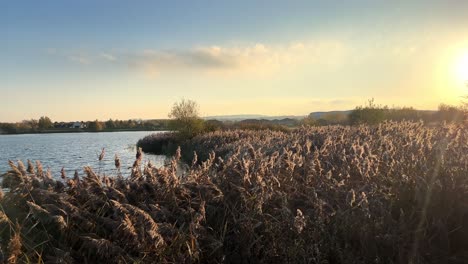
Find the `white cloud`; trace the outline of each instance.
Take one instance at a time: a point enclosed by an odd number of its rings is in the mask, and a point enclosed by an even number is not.
[[[108,61],[116,61],[117,59],[114,55],[107,53],[102,53],[100,54],[100,58],[101,58]]]
[[[162,74],[188,72],[201,72],[211,74],[227,74],[231,75],[248,74],[270,74],[292,69],[292,67],[304,64],[326,66],[335,66],[344,63],[347,52],[346,45],[339,41],[332,41],[318,40],[320,41],[296,42],[285,45],[269,45],[261,43],[242,45],[222,45],[200,46],[184,49],[171,50],[151,49],[127,53],[121,52],[104,52],[93,54],[83,52],[71,54],[55,52],[60,56],[64,56],[69,60],[83,65],[96,64],[106,62],[119,63],[144,72],[151,77],[156,77]]]
[[[267,45],[259,43],[251,45],[241,46],[203,46],[185,50],[146,50],[142,52],[128,56],[129,64],[142,69],[147,73],[151,75],[157,75],[168,72],[193,71],[201,71],[211,73],[227,73],[231,74],[254,73],[259,73],[263,74],[276,72],[289,67],[301,64],[318,64],[327,66],[331,66],[339,64],[344,61],[344,56],[346,53],[345,45],[340,42],[328,41],[330,42],[313,42],[307,43],[299,42],[288,45]]]

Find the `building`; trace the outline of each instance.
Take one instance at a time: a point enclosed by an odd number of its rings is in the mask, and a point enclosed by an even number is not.
[[[78,121],[76,122],[72,122],[70,128],[78,129],[82,129],[86,127],[86,125],[82,122],[78,122]]]

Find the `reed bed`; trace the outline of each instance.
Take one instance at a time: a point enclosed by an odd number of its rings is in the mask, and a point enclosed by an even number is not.
[[[64,174],[55,178],[43,170],[41,164],[10,162],[11,170],[3,176],[3,187],[10,190],[1,195],[0,221],[1,241],[1,258],[8,263],[255,263],[468,263],[468,134],[466,125],[443,125],[436,127],[425,127],[420,123],[388,122],[377,126],[301,128],[287,133],[268,131],[220,131],[198,136],[191,141],[191,149],[196,151],[193,162],[181,167],[182,152],[179,148],[171,161],[161,168],[141,163],[142,152],[138,153],[131,174],[127,177],[98,175],[89,167],[71,177]],[[116,166],[121,162],[116,156]]]

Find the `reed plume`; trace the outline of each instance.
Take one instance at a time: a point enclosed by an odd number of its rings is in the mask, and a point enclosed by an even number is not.
[[[432,127],[410,122],[388,122],[375,126],[355,126],[305,127],[287,132],[234,130],[213,132],[197,136],[181,146],[164,167],[142,163],[142,151],[138,150],[130,175],[103,175],[89,167],[84,167],[84,178],[75,171],[74,177],[67,180],[67,186],[63,186],[64,169],[57,175],[44,174],[41,163],[36,161],[36,169],[29,161],[26,170],[22,164],[9,161],[10,169],[3,177],[2,186],[8,188],[0,199],[0,246],[10,263],[37,262],[70,263],[354,263],[465,263],[468,250],[468,196],[468,157],[467,153],[468,131],[465,125],[446,124]],[[113,162],[118,170],[122,165],[117,154]]]

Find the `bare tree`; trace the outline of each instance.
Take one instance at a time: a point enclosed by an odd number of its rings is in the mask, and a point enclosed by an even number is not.
[[[180,136],[184,138],[190,138],[198,134],[203,131],[203,120],[199,116],[199,106],[195,101],[182,99],[181,101],[174,103],[174,104],[168,116],[173,119],[171,123],[172,128],[178,131]]]

